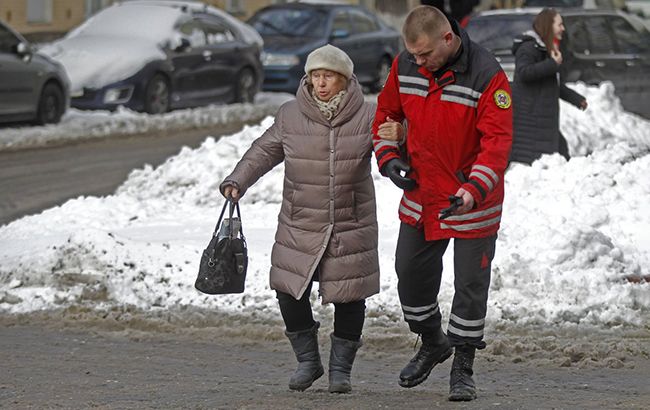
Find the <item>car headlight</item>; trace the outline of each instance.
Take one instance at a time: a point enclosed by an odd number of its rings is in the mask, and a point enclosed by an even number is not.
[[[284,54],[270,53],[263,52],[261,55],[261,61],[264,66],[294,66],[299,64],[300,60],[298,56],[290,54]]]
[[[117,104],[124,103],[129,101],[132,95],[133,91],[133,86],[123,86],[109,89],[105,92],[103,102],[107,104]]]

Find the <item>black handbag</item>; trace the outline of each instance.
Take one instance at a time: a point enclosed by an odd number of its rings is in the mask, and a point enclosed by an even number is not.
[[[195,288],[206,294],[224,294],[243,293],[248,262],[247,253],[247,247],[241,224],[241,219],[239,205],[226,199],[213,235],[201,258],[198,276],[195,282]],[[226,208],[229,207],[229,218],[223,219]],[[237,216],[232,217],[235,209]]]

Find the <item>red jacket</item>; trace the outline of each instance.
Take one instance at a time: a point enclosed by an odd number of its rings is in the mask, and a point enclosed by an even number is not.
[[[435,78],[433,73],[415,64],[413,56],[405,51],[396,57],[384,88],[378,97],[378,106],[373,128],[373,143],[380,170],[389,160],[400,157],[400,148],[397,143],[380,139],[377,135],[378,126],[386,121],[386,116],[398,122],[407,121],[406,153],[412,169],[408,176],[415,179],[418,185],[414,190],[404,192],[399,209],[400,220],[413,226],[424,226],[426,240],[432,240],[455,237],[464,238],[475,238],[493,235],[499,230],[504,193],[504,176],[512,143],[512,114],[510,88],[506,75],[492,55],[485,49],[470,40],[464,30],[454,27],[462,40],[462,51],[457,60]],[[455,194],[461,186],[474,196],[475,208],[462,215],[455,215],[443,220],[438,219],[439,212],[449,206],[448,196]]]

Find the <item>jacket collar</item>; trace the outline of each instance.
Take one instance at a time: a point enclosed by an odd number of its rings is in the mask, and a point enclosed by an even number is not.
[[[533,30],[528,30],[522,34],[522,37],[520,41],[524,42],[527,38],[530,38],[535,41],[537,47],[546,50],[546,46],[545,44],[537,32]]]

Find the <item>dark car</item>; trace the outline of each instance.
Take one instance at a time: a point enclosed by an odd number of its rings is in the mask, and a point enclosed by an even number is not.
[[[69,91],[69,84],[65,70],[62,65],[35,51],[32,47],[24,38],[0,21],[0,122],[32,121],[38,124],[57,123],[65,112],[68,105]]]
[[[265,75],[263,89],[267,91],[281,91],[293,93],[297,90],[300,80],[304,74],[304,65],[308,54],[315,49],[329,43],[345,51],[354,62],[354,71],[360,82],[374,91],[380,90],[388,74],[393,59],[402,48],[402,41],[399,33],[385,24],[376,16],[360,6],[339,4],[297,3],[288,3],[269,6],[258,11],[248,21],[262,36],[264,40],[263,62]]]
[[[563,9],[561,12],[566,30],[560,49],[563,56],[561,75],[566,82],[580,81],[590,85],[597,85],[604,81],[611,81],[615,87],[615,92],[620,99],[624,108],[629,111],[650,119],[650,34],[644,24],[635,16],[614,10]],[[532,21],[541,9],[518,9],[483,12],[473,17],[467,26],[467,31],[472,39],[492,51],[511,79],[514,71],[514,57],[511,52],[513,39],[522,32],[532,29]]]
[[[72,84],[72,106],[81,109],[114,109],[120,106],[150,113],[162,113],[172,109],[201,106],[213,103],[251,102],[261,85],[263,73],[260,57],[263,40],[253,28],[222,11],[199,2],[150,0],[142,1],[120,2],[103,10],[72,31],[64,38],[42,49],[65,65]]]

